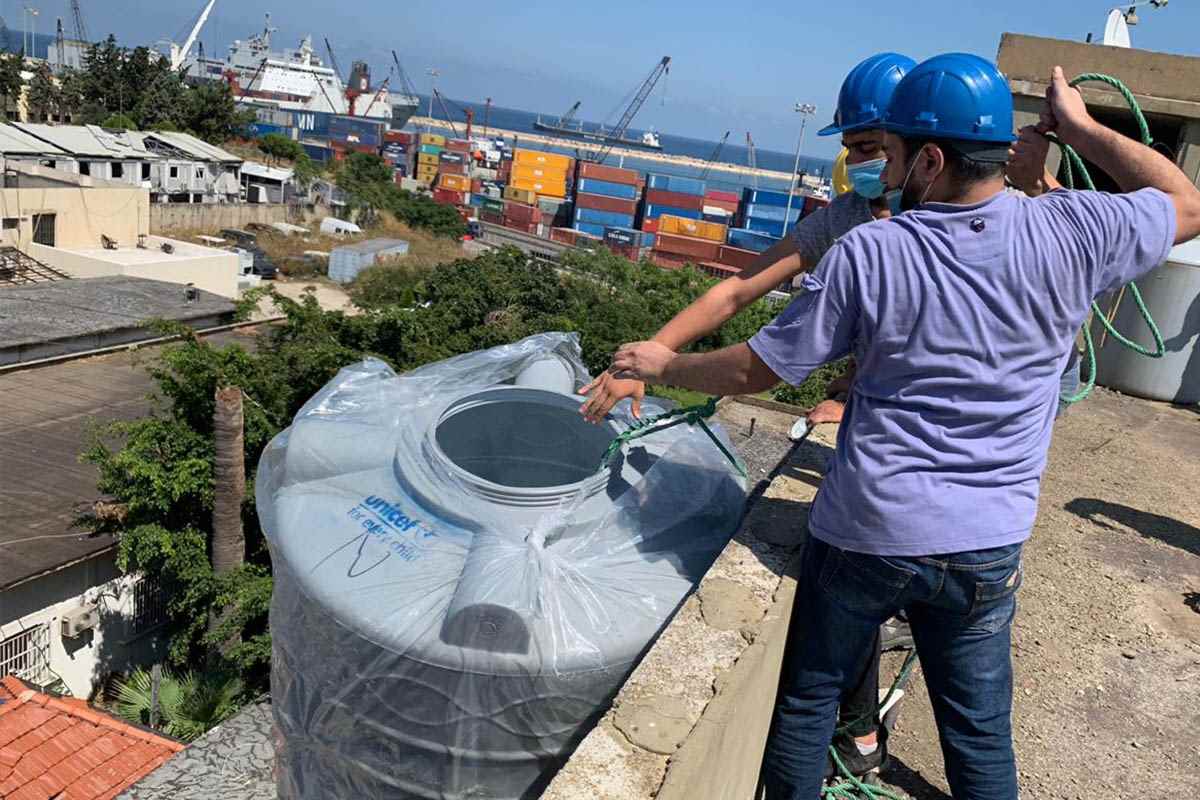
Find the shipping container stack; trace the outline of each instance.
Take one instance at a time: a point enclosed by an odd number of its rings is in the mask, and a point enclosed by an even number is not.
[[[389,131],[385,133],[382,153],[383,157],[392,167],[396,183],[400,183],[403,179],[414,175],[416,158],[415,135],[404,131]]]
[[[638,260],[643,245],[640,233],[634,225],[642,189],[641,176],[637,171],[580,161],[576,172],[574,207],[570,226],[578,232],[603,240],[610,248],[633,260]],[[613,237],[609,237],[609,230],[614,231]]]
[[[467,141],[449,138],[438,155],[437,180],[433,193],[435,202],[462,207],[469,205],[471,189],[471,180],[468,176],[470,159],[470,147]]]
[[[763,253],[786,234],[801,217],[804,209],[804,197],[791,197],[789,212],[789,196],[787,192],[747,188],[743,191],[742,202],[737,217],[738,227],[730,231],[729,243],[734,246]]]
[[[437,179],[441,153],[443,152],[446,138],[438,134],[421,133],[418,140],[415,173],[416,180],[428,187],[432,187]]]
[[[641,230],[651,233],[658,233],[659,219],[664,214],[696,220],[702,220],[705,202],[706,182],[698,179],[652,173],[647,176],[645,196],[640,225]]]

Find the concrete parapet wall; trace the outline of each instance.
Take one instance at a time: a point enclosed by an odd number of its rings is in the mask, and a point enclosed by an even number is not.
[[[623,686],[613,704],[542,795],[542,800],[753,800],[774,703],[787,628],[796,586],[795,575],[811,502],[832,440],[816,436],[802,447],[749,510],[741,528]]]
[[[150,233],[159,233],[184,230],[218,230],[222,228],[243,228],[250,223],[295,222],[289,216],[289,206],[285,204],[261,204],[239,203],[214,204],[158,203],[150,205]]]

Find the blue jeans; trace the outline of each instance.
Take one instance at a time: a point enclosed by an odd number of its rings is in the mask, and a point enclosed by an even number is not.
[[[767,800],[817,800],[841,696],[862,672],[880,625],[899,610],[906,609],[935,714],[949,783],[955,800],[1017,800],[1017,778],[1011,738],[1012,670],[1010,656],[1010,632],[1021,575],[1021,544],[986,550],[927,557],[879,557],[844,551],[811,537],[806,545],[785,651],[783,672],[762,770]]]

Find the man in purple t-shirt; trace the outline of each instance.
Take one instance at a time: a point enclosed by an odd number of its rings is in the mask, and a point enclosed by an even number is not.
[[[888,221],[868,223],[843,236],[804,280],[805,292],[748,343],[705,354],[677,354],[652,341],[622,346],[613,361],[615,375],[725,395],[760,392],[783,380],[798,385],[815,368],[855,350],[860,359],[833,461],[810,514],[810,528],[763,773],[768,800],[811,800],[817,796],[840,695],[858,669],[877,626],[899,609],[907,610],[938,723],[949,785],[956,799],[1017,800],[1017,783],[1011,736],[1010,628],[1021,578],[1021,547],[1032,531],[1057,401],[1060,376],[1093,297],[1130,281],[1162,263],[1173,244],[1200,236],[1200,191],[1164,156],[1096,123],[1056,67],[1039,130],[1054,133],[1114,179],[1125,195],[1058,190],[1036,199],[1004,192],[1003,163],[1012,139],[1012,101],[1006,80],[990,62],[963,54],[946,54],[914,67],[897,87],[884,122],[889,165],[885,178],[902,213]]]

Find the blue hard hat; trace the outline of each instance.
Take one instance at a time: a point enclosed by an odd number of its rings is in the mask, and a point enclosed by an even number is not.
[[[896,53],[884,52],[870,57],[856,65],[846,77],[841,87],[833,123],[819,131],[819,135],[823,136],[878,127],[894,90],[906,73],[917,64],[913,59]]]
[[[1007,80],[994,63],[972,54],[949,53],[933,57],[914,67],[900,82],[893,94],[881,127],[896,135],[979,142],[1006,143],[1013,141],[1013,100]]]

